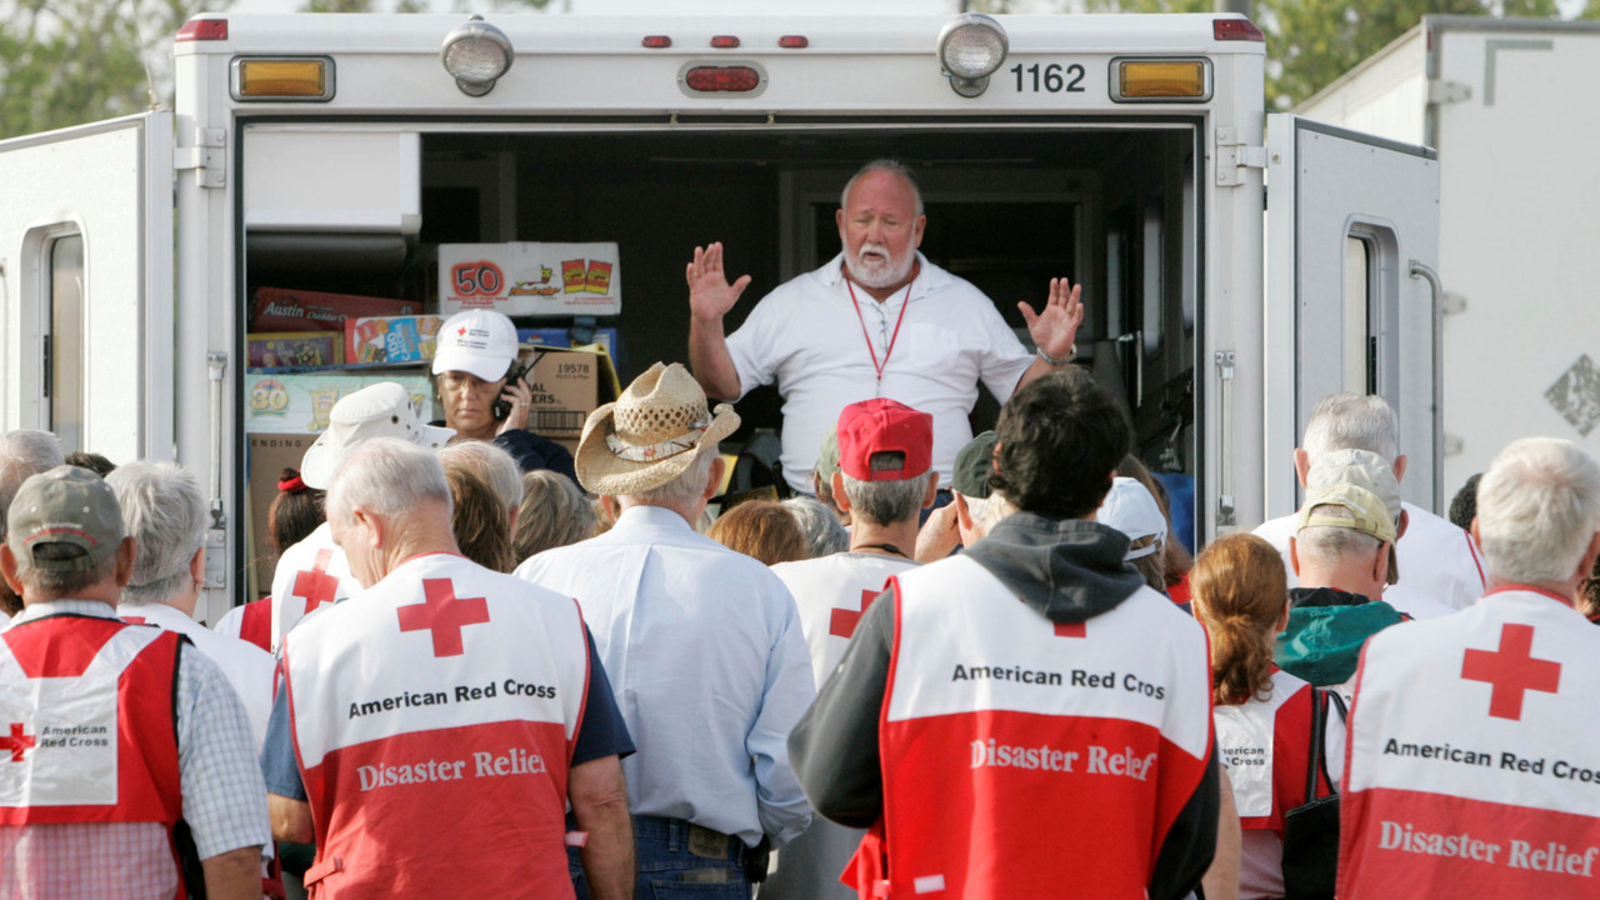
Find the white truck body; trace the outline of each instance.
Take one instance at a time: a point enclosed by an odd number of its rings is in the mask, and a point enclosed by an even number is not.
[[[1600,368],[1600,320],[1587,305],[1600,279],[1600,255],[1593,252],[1599,234],[1600,174],[1589,150],[1600,138],[1600,116],[1589,90],[1600,78],[1600,23],[1426,16],[1421,24],[1314,97],[1297,111],[1314,119],[1437,148],[1440,171],[1439,260],[1448,282],[1443,329],[1443,480],[1448,497],[1517,436],[1550,435],[1579,441],[1590,453],[1600,453]]]
[[[72,449],[96,449],[115,460],[173,457],[201,473],[216,496],[204,620],[267,589],[246,574],[264,539],[248,534],[247,482],[277,475],[250,469],[245,442],[247,309],[256,287],[271,285],[430,300],[426,263],[438,242],[609,241],[619,244],[629,291],[615,320],[637,371],[656,359],[681,359],[688,321],[681,271],[695,244],[727,241],[730,267],[757,277],[730,326],[768,289],[829,259],[838,245],[832,217],[843,182],[866,159],[896,155],[919,172],[930,215],[924,253],[985,290],[1014,319],[1016,301],[1043,302],[1047,277],[1063,273],[1086,285],[1082,352],[1130,401],[1144,458],[1194,478],[1197,541],[1293,510],[1297,497],[1291,457],[1309,408],[1328,390],[1379,390],[1401,410],[1408,500],[1436,504],[1433,342],[1437,305],[1426,274],[1435,268],[1437,167],[1430,151],[1264,112],[1263,46],[1237,16],[1002,16],[1010,53],[979,96],[958,95],[933,52],[945,18],[576,18],[528,15],[492,18],[516,50],[515,63],[485,96],[468,96],[440,65],[440,45],[460,16],[206,15],[190,23],[204,38],[176,44],[176,110],[0,143],[0,303],[4,333],[0,423],[58,430]],[[240,64],[257,58],[327,61],[327,95],[310,100],[240,97]],[[1125,60],[1200,63],[1204,96],[1126,102],[1116,97]],[[756,91],[698,94],[683,86],[693,68],[739,66],[760,74]],[[751,395],[740,407],[752,424],[777,426],[776,398]],[[1267,171],[1272,185],[1270,229],[1262,218]]]

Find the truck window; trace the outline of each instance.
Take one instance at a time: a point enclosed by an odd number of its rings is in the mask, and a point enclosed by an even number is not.
[[[1346,333],[1353,338],[1358,335],[1362,338],[1345,341],[1346,352],[1344,384],[1347,391],[1367,394],[1373,391],[1375,378],[1371,336],[1368,330],[1369,305],[1372,293],[1372,246],[1367,238],[1351,235],[1346,238],[1345,270],[1343,299]]]
[[[1346,334],[1345,391],[1380,394],[1399,411],[1403,403],[1399,381],[1399,309],[1401,285],[1399,276],[1398,241],[1394,229],[1387,223],[1355,221],[1350,225],[1346,241],[1343,295]]]
[[[48,428],[56,434],[65,453],[82,450],[84,393],[83,364],[84,328],[84,242],[81,234],[70,234],[50,239],[46,251],[49,262],[49,332],[46,336],[47,345],[44,395],[48,404]]]

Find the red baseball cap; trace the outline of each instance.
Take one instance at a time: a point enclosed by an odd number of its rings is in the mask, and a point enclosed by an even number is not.
[[[860,481],[903,480],[924,475],[930,470],[933,440],[933,420],[931,415],[889,399],[877,398],[846,406],[841,413],[837,425],[840,470],[846,475]],[[898,452],[904,454],[904,466],[894,469],[873,471],[870,465],[871,455],[883,452]]]

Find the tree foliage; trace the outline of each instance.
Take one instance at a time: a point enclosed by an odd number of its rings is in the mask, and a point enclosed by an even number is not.
[[[1267,93],[1269,108],[1286,109],[1300,103],[1420,23],[1423,14],[1488,15],[1498,12],[1511,16],[1554,18],[1558,12],[1554,0],[1502,0],[1492,8],[1480,0],[1259,0],[1255,18],[1267,31],[1269,59]]]
[[[160,101],[170,105],[172,39],[183,22],[205,8],[221,5],[213,0],[0,0],[0,138],[71,126],[143,110]]]

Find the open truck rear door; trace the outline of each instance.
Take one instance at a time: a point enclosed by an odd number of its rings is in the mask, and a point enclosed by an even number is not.
[[[89,449],[117,462],[173,458],[173,121],[171,112],[154,112],[0,142],[0,179],[6,198],[0,205],[0,314],[5,336],[0,345],[0,399],[5,429],[38,428],[56,432],[66,452]]]
[[[1409,461],[1401,491],[1405,500],[1436,511],[1440,506],[1442,436],[1439,430],[1440,362],[1438,343],[1441,292],[1437,278],[1439,167],[1433,150],[1327,126],[1289,114],[1268,115],[1267,303],[1265,317],[1266,517],[1292,513],[1301,497],[1290,459],[1313,409],[1322,397],[1341,391],[1381,394],[1400,414],[1399,446]]]

